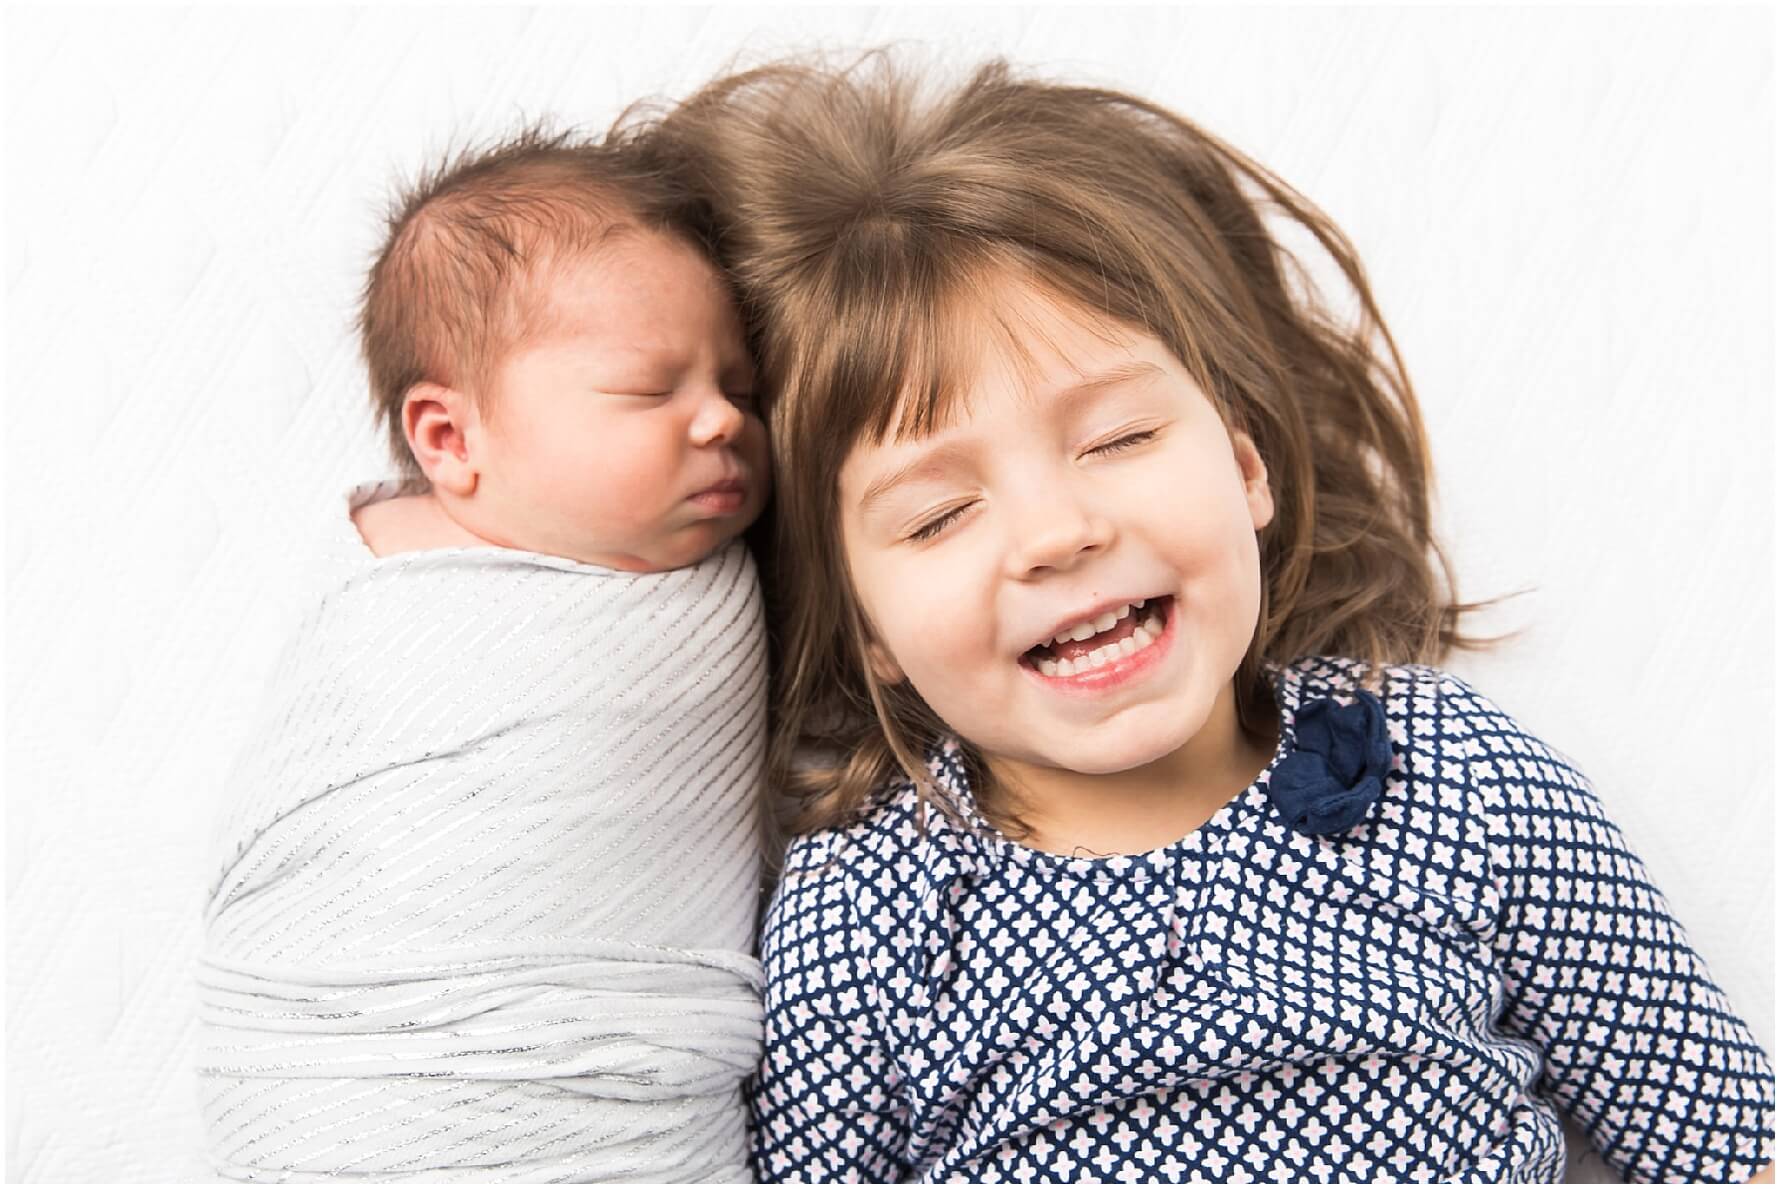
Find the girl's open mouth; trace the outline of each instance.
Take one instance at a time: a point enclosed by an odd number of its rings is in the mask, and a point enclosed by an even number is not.
[[[1131,603],[1109,623],[1103,620],[1083,627],[1077,634],[1080,638],[1053,640],[1030,649],[1020,658],[1021,666],[1050,687],[1090,691],[1121,684],[1158,661],[1172,641],[1174,595]]]

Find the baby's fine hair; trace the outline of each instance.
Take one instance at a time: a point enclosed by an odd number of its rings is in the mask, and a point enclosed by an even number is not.
[[[1259,538],[1263,589],[1258,629],[1237,676],[1242,722],[1254,731],[1271,705],[1262,663],[1335,653],[1377,662],[1433,662],[1474,640],[1461,635],[1449,564],[1430,530],[1430,459],[1415,394],[1350,243],[1323,213],[1256,162],[1176,114],[1119,91],[1026,80],[998,60],[934,94],[918,73],[880,50],[842,69],[803,61],[774,64],[717,80],[659,121],[715,206],[719,260],[731,270],[750,320],[767,393],[777,476],[771,599],[779,613],[771,787],[793,793],[785,825],[795,832],[840,825],[860,815],[883,782],[904,775],[931,797],[925,751],[951,733],[910,686],[880,683],[866,657],[867,628],[842,552],[837,476],[855,443],[922,435],[943,422],[968,386],[974,347],[957,328],[984,325],[964,312],[1009,274],[1038,286],[1069,309],[1151,333],[1172,350],[1232,430],[1250,434],[1269,472],[1277,513]],[[1334,263],[1358,305],[1357,325],[1342,325],[1263,217],[1296,223]],[[995,816],[981,756],[964,746],[982,810]]]
[[[425,381],[465,391],[486,408],[486,391],[499,360],[541,328],[545,309],[537,297],[551,267],[594,250],[612,230],[629,224],[678,235],[703,251],[708,247],[707,210],[679,185],[674,171],[666,169],[646,136],[617,133],[599,139],[532,126],[495,143],[448,154],[397,195],[390,208],[386,236],[366,279],[358,324],[374,410],[395,461],[411,476],[420,473],[404,434],[402,407],[409,390]]]

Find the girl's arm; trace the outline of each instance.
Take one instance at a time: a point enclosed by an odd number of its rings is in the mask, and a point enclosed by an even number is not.
[[[762,955],[767,979],[765,1057],[750,1091],[757,1177],[762,1181],[836,1181],[895,1182],[907,1176],[908,1110],[898,1095],[901,1077],[882,1039],[867,931],[857,927],[851,875],[833,858],[829,839],[794,842],[763,930]]]
[[[1709,973],[1641,863],[1584,778],[1570,763],[1463,682],[1448,679],[1446,717],[1471,735],[1471,774],[1487,817],[1492,875],[1503,900],[1493,946],[1506,993],[1497,1028],[1534,1043],[1545,1057],[1537,1088],[1580,1124],[1611,1167],[1636,1182],[1684,1179],[1724,1183],[1772,1173],[1775,1087],[1769,1060]]]

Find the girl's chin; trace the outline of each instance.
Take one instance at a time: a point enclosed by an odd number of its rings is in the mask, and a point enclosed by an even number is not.
[[[1098,776],[1113,775],[1138,769],[1163,759],[1172,753],[1173,749],[1166,749],[1158,752],[1130,756],[1090,757],[1069,760],[1058,764],[1060,768],[1085,776]]]
[[[1167,735],[1102,741],[1096,746],[1079,746],[1059,750],[1053,741],[1044,751],[1048,753],[1042,762],[1051,767],[1088,776],[1109,775],[1133,770],[1163,760],[1176,753],[1189,739],[1171,731]]]

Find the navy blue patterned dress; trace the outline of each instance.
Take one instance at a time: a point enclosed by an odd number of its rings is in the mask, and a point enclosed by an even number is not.
[[[974,824],[963,830],[931,812],[919,833],[912,787],[892,788],[863,822],[796,841],[766,922],[767,1054],[753,1089],[757,1170],[762,1179],[828,1181],[1557,1180],[1565,1157],[1557,1109],[1576,1119],[1613,1168],[1635,1180],[1744,1180],[1773,1158],[1773,1080],[1767,1058],[1721,992],[1580,772],[1462,681],[1424,666],[1386,668],[1382,702],[1391,758],[1380,796],[1350,829],[1318,836],[1292,829],[1269,796],[1268,781],[1296,748],[1295,714],[1315,698],[1352,705],[1361,668],[1327,657],[1271,670],[1281,721],[1280,748],[1260,778],[1188,837],[1143,855],[1082,860],[1010,843],[977,815],[954,748],[932,756],[934,776]]]

